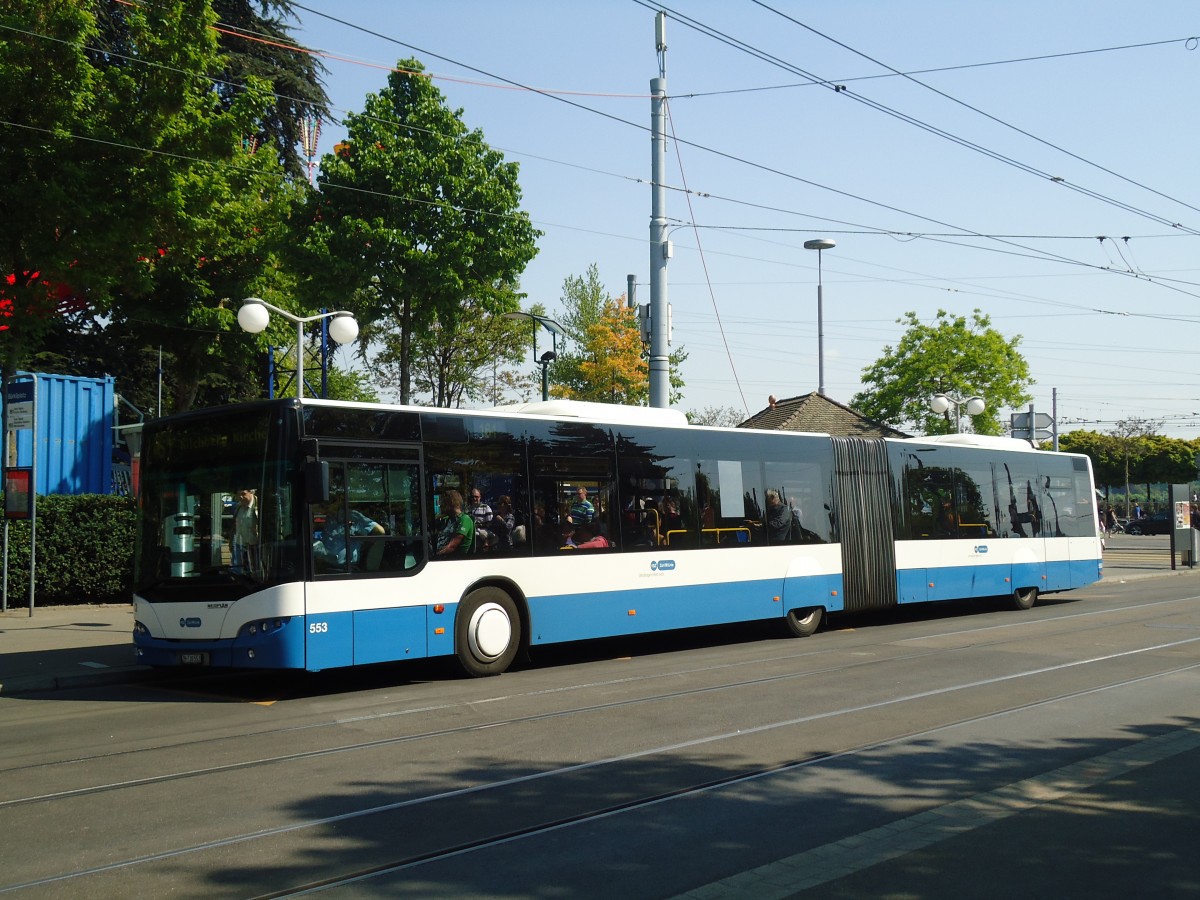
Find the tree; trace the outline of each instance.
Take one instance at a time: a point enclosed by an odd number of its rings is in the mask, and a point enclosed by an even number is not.
[[[1,266],[12,272],[10,302],[16,326],[4,350],[10,367],[22,357],[63,360],[66,374],[142,374],[160,347],[170,367],[168,406],[176,410],[189,408],[200,395],[208,403],[258,394],[256,341],[242,334],[234,322],[236,304],[250,293],[291,292],[273,247],[288,243],[280,232],[306,183],[287,182],[276,154],[256,154],[250,136],[272,132],[268,111],[276,108],[263,82],[222,57],[208,0],[173,0],[152,4],[22,2],[20,38],[0,31],[0,118],[37,126],[15,131],[19,139],[0,145],[0,164],[13,176],[0,202],[7,224]],[[231,15],[250,1],[225,0],[222,11]],[[121,385],[126,394],[146,385]]]
[[[1150,436],[1156,434],[1162,423],[1135,417],[1128,417],[1117,422],[1111,432],[1112,437],[1116,440],[1122,464],[1124,477],[1126,505],[1125,513],[1127,517],[1131,514],[1131,503],[1130,488],[1131,478],[1141,481],[1150,481],[1144,477],[1140,467],[1151,452]],[[1147,499],[1150,490],[1147,486]]]
[[[981,395],[987,404],[984,412],[969,419],[976,433],[1001,435],[1000,409],[1021,407],[1031,398],[1026,389],[1033,384],[1026,361],[1018,351],[1020,336],[1008,339],[991,327],[990,318],[976,309],[970,319],[938,310],[934,324],[924,324],[911,310],[897,322],[908,326],[896,347],[886,346],[882,357],[863,370],[863,383],[869,387],[852,398],[850,405],[862,414],[893,427],[933,434],[953,432],[955,425],[949,411],[944,417],[934,413],[928,405],[932,394],[945,393],[964,398]]]
[[[322,265],[305,267],[316,274],[311,287],[359,296],[363,343],[395,343],[401,403],[410,402],[414,336],[437,327],[444,334],[457,333],[478,311],[496,314],[518,308],[514,286],[520,273],[536,253],[537,232],[519,205],[518,167],[486,144],[480,131],[468,131],[459,111],[451,111],[416,60],[402,60],[381,92],[367,96],[363,113],[347,116],[348,139],[323,158],[305,243],[307,251]]]
[[[411,345],[413,391],[429,396],[432,405],[440,407],[461,407],[465,398],[498,403],[503,394],[498,388],[502,375],[506,388],[517,384],[510,367],[523,361],[524,334],[518,323],[483,310],[473,299],[465,299],[457,315],[448,318],[445,327],[439,317],[428,330],[414,335]],[[384,386],[397,390],[401,385],[403,372],[398,343],[384,340],[382,350],[372,359],[372,368]]]
[[[688,410],[686,415],[690,424],[733,428],[737,426],[747,418],[743,411],[733,407],[707,406],[698,411]]]
[[[12,0],[0,16],[0,119],[8,123],[0,147],[0,167],[6,183],[0,195],[0,218],[6,223],[0,241],[0,308],[4,369],[12,371],[37,349],[60,316],[91,304],[103,309],[107,288],[131,268],[130,244],[135,245],[146,197],[140,183],[130,176],[131,160],[141,155],[115,145],[128,133],[122,125],[135,120],[149,141],[162,132],[170,119],[165,89],[126,94],[123,105],[114,103],[118,87],[95,62],[88,50],[101,38],[90,4],[65,0]],[[146,62],[161,61],[162,43],[147,39],[142,47]],[[147,14],[133,8],[125,14],[134,27],[147,25]]]
[[[255,135],[246,139],[261,152],[269,145],[286,172],[293,178],[307,177],[307,164],[300,156],[297,148],[304,143],[304,130],[329,115],[328,98],[320,78],[327,71],[314,54],[307,52],[292,39],[287,20],[294,17],[292,0],[212,0],[220,23],[220,46],[227,64],[217,80],[216,89],[227,109],[245,89],[247,76],[256,77],[269,85],[273,100],[260,119]]]
[[[1094,478],[1097,484],[1103,486],[1107,495],[1109,486],[1124,484],[1126,480],[1121,446],[1114,436],[1091,431],[1077,430],[1060,436],[1059,443],[1060,452],[1085,454],[1091,458]]]
[[[584,276],[570,276],[564,279],[561,299],[564,309],[561,322],[568,333],[550,370],[554,395],[574,399],[620,403],[628,405],[646,405],[649,399],[648,361],[645,357],[636,311],[626,305],[624,295],[611,296],[604,290],[596,263],[592,263]],[[681,400],[683,383],[679,368],[687,357],[686,351],[680,347],[670,354],[671,380],[671,403]]]

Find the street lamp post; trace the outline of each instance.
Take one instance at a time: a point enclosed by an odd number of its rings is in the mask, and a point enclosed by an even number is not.
[[[541,370],[542,400],[547,402],[548,398],[548,366],[556,357],[556,352],[552,350],[544,352],[538,360]]]
[[[806,250],[816,250],[818,254],[818,279],[817,302],[818,338],[818,364],[819,372],[818,393],[822,396],[826,395],[824,371],[823,334],[823,308],[822,255],[824,250],[831,249],[836,246],[836,242],[828,238],[820,238],[805,241],[803,245]]]
[[[986,404],[982,397],[976,396],[964,398],[944,393],[938,393],[933,395],[930,401],[930,407],[937,415],[945,414],[953,407],[955,419],[955,433],[961,433],[961,418],[964,411],[969,418],[980,414],[986,409]]]
[[[557,358],[557,336],[566,336],[566,330],[562,325],[552,318],[526,311],[514,311],[503,314],[503,318],[511,320],[527,319],[544,328],[552,334],[552,350],[548,351],[539,358],[537,354],[536,327],[533,333],[533,350],[535,363],[542,367],[542,401],[548,400],[548,367],[550,362]]]
[[[252,297],[244,300],[237,317],[240,326],[248,333],[257,334],[265,330],[269,322],[269,311],[277,313],[297,325],[296,372],[297,398],[303,398],[304,365],[303,358],[304,326],[312,322],[328,320],[328,334],[339,344],[351,343],[357,338],[359,327],[352,313],[345,311],[326,312],[306,317],[301,317],[258,298]]]

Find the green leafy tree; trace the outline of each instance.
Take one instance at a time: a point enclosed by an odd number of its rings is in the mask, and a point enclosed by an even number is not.
[[[219,39],[225,65],[216,82],[216,89],[226,108],[230,108],[238,96],[246,90],[246,78],[255,77],[268,85],[273,97],[259,119],[255,132],[247,137],[247,145],[262,153],[269,146],[285,171],[293,178],[307,178],[307,162],[298,151],[304,143],[306,129],[318,128],[321,121],[329,117],[329,102],[321,78],[327,71],[314,54],[305,51],[292,36],[289,21],[295,16],[291,0],[211,0],[220,24]]]
[[[428,402],[437,407],[461,407],[466,399],[498,403],[503,394],[499,387],[502,377],[506,389],[518,386],[512,367],[524,360],[524,336],[520,323],[482,309],[473,299],[465,299],[455,316],[448,318],[445,327],[439,317],[429,329],[414,336],[411,346],[413,364],[412,391],[428,396]],[[398,343],[386,341],[372,360],[372,367],[382,385],[398,392],[404,378]]]
[[[410,403],[412,373],[416,368],[413,338],[436,327],[445,335],[461,333],[466,318],[518,309],[513,284],[536,252],[537,232],[519,205],[518,167],[486,144],[480,131],[466,128],[461,110],[451,111],[416,60],[401,60],[382,92],[367,95],[364,112],[346,117],[348,139],[324,157],[305,237],[305,249],[319,264],[305,267],[314,273],[311,287],[359,297],[364,343],[394,344],[401,403]]]
[[[20,3],[24,29],[0,32],[5,52],[0,55],[0,119],[33,125],[16,131],[26,139],[0,145],[0,164],[13,173],[14,190],[0,198],[0,208],[10,223],[3,266],[14,274],[12,305],[15,327],[4,353],[10,366],[19,359],[68,357],[68,373],[97,374],[79,369],[87,364],[116,375],[142,373],[160,347],[170,368],[168,410],[259,393],[256,342],[234,325],[235,304],[250,293],[264,293],[281,278],[271,245],[285,243],[280,230],[297,198],[274,155],[248,153],[246,137],[263,132],[271,105],[264,83],[244,73],[236,92],[213,89],[234,70],[220,54],[213,10],[207,0],[168,0],[154,5],[80,2]],[[43,86],[31,104],[26,82]],[[9,216],[3,206],[10,201],[24,210]],[[145,385],[122,384],[125,393]]]
[[[971,317],[951,315],[939,309],[934,322],[924,323],[911,311],[897,321],[908,326],[896,347],[886,346],[882,357],[864,369],[862,381],[868,388],[853,397],[850,405],[865,416],[900,429],[935,434],[954,432],[955,424],[953,414],[939,415],[930,410],[930,398],[938,392],[964,398],[981,396],[987,405],[983,413],[969,419],[976,433],[998,435],[1003,431],[999,416],[1001,409],[1021,407],[1031,398],[1026,388],[1033,384],[1027,362],[1018,351],[1020,336],[1008,339],[992,327],[990,318],[976,309]]]
[[[1093,431],[1077,430],[1060,436],[1059,447],[1061,452],[1086,454],[1091,458],[1094,478],[1096,483],[1104,487],[1106,495],[1111,485],[1123,485],[1126,481],[1121,446],[1113,436]]]
[[[1149,499],[1148,471],[1143,467],[1152,450],[1151,436],[1156,435],[1162,423],[1137,417],[1128,417],[1117,422],[1110,433],[1116,442],[1124,476],[1126,507],[1125,512],[1126,516],[1131,515],[1131,480],[1147,483],[1146,495]]]
[[[5,187],[0,193],[0,217],[5,224],[0,240],[0,321],[4,368],[9,371],[24,364],[61,317],[92,304],[103,306],[107,289],[129,268],[145,195],[127,170],[131,153],[110,143],[124,133],[120,117],[135,119],[151,136],[162,131],[170,116],[162,93],[147,92],[132,109],[116,109],[114,84],[90,57],[87,48],[96,44],[100,34],[90,4],[68,0],[11,0],[0,14],[0,119],[6,122],[0,148],[0,171],[4,172]],[[147,18],[138,9],[130,9],[129,18],[141,25]],[[146,46],[147,60],[156,59],[160,46]]]

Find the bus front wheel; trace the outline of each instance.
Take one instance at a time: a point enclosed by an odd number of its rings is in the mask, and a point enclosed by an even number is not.
[[[472,592],[460,603],[456,620],[456,655],[461,665],[469,675],[476,677],[499,675],[511,665],[519,649],[521,638],[521,621],[515,603],[505,591],[494,587],[485,587]]]
[[[790,610],[786,615],[784,621],[787,634],[796,637],[806,637],[815,633],[821,623],[823,612],[822,606]]]
[[[1030,609],[1035,605],[1038,594],[1038,589],[1034,587],[1016,589],[1012,595],[1013,603],[1016,609],[1021,610],[1026,610]]]

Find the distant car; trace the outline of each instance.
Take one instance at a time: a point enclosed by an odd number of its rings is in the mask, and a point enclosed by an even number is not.
[[[1125,533],[1132,535],[1163,535],[1171,533],[1174,529],[1174,521],[1173,516],[1163,513],[1157,513],[1140,519],[1132,519],[1125,525]]]

